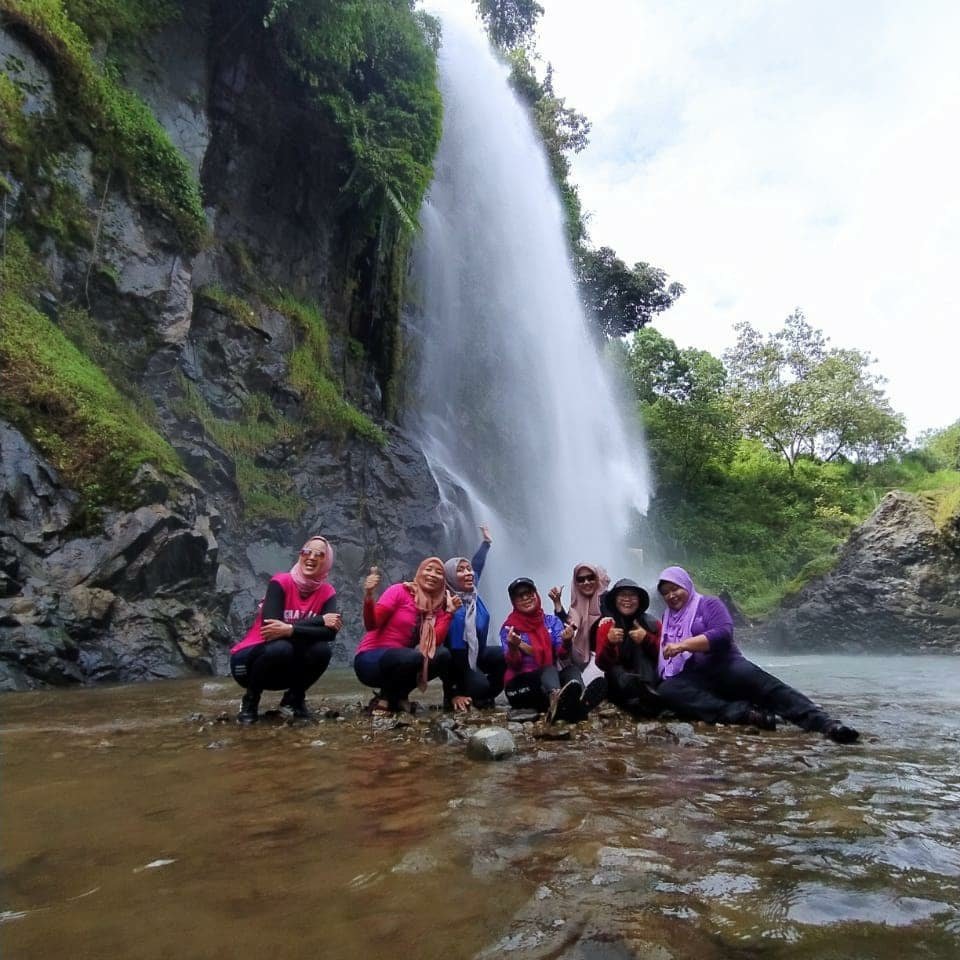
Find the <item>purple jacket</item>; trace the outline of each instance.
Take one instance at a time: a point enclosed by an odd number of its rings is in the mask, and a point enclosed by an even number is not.
[[[707,670],[743,656],[733,637],[734,631],[733,620],[725,604],[718,597],[703,595],[696,616],[693,621],[691,636],[705,635],[710,642],[710,652],[693,653],[685,665],[683,670]]]

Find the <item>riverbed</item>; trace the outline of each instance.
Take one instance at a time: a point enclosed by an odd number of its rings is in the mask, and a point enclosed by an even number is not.
[[[358,710],[366,696],[348,672],[331,673],[311,692],[319,723],[292,725],[273,712],[249,729],[233,723],[239,692],[231,680],[212,678],[117,687],[6,694],[0,700],[3,901],[0,907],[0,949],[4,958],[325,958],[515,958],[519,960],[619,958],[832,958],[956,958],[960,953],[960,662],[952,658],[762,657],[758,661],[861,730],[862,743],[845,748],[786,725],[771,733],[702,725],[635,724],[610,708],[586,723],[552,732],[514,725],[519,753],[499,763],[476,763],[444,726],[431,689],[419,719],[369,718]]]

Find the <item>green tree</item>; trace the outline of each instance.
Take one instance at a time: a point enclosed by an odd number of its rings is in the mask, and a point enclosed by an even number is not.
[[[537,21],[544,11],[542,6],[533,0],[473,0],[476,8],[492,42],[502,49],[511,49],[531,43]]]
[[[921,452],[926,453],[936,468],[945,469],[960,470],[960,419],[951,425],[940,430],[927,431],[919,437],[919,445]]]
[[[786,320],[783,329],[765,337],[748,323],[737,324],[737,344],[724,355],[730,379],[730,394],[736,404],[744,433],[763,442],[784,457],[792,473],[799,456],[807,455],[827,462],[841,456],[873,461],[899,448],[905,438],[904,418],[892,410],[883,390],[884,379],[870,372],[873,361],[864,351],[831,348],[823,332],[812,327],[798,309]]]
[[[621,337],[635,332],[651,321],[656,314],[668,309],[685,290],[680,283],[667,283],[668,275],[661,269],[640,261],[629,268],[609,246],[593,250],[583,250],[580,255],[578,272],[581,294],[587,308],[596,320],[603,334],[610,337]]]
[[[637,331],[628,343],[625,360],[627,372],[637,398],[657,476],[661,484],[681,498],[688,495],[708,469],[730,463],[739,437],[735,413],[725,391],[726,371],[721,361],[704,350],[679,349],[674,342],[650,327]]]

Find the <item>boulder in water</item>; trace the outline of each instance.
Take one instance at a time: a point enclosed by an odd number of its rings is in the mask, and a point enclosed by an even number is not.
[[[501,760],[516,754],[516,745],[512,735],[506,729],[499,727],[484,727],[477,731],[471,736],[467,746],[469,756],[478,760]]]

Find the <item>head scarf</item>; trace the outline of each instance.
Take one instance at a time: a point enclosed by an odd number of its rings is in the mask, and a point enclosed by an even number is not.
[[[590,563],[577,563],[573,570],[570,592],[571,601],[569,623],[575,627],[575,633],[571,641],[571,650],[574,661],[580,664],[586,664],[590,658],[589,638],[591,627],[601,618],[600,596],[608,587],[610,580],[609,576],[604,568]],[[576,576],[581,569],[586,569],[596,576],[598,583],[597,590],[590,598],[582,593],[576,580]]]
[[[290,575],[302,597],[308,597],[327,581],[327,577],[332,567],[334,558],[334,552],[332,547],[324,537],[318,535],[309,537],[301,549],[314,548],[310,545],[318,543],[323,545],[325,552],[325,559],[319,563],[316,574],[308,576],[301,566],[299,557],[290,571]]]
[[[459,597],[463,603],[465,613],[464,626],[464,638],[467,648],[469,668],[476,671],[479,649],[479,641],[476,624],[477,606],[478,595],[475,587],[470,592],[460,587],[457,578],[457,569],[462,562],[470,563],[469,559],[464,557],[454,557],[444,562],[444,570],[448,589]]]
[[[429,661],[434,657],[437,647],[435,624],[437,611],[446,608],[448,597],[443,579],[432,592],[427,592],[421,581],[423,572],[427,565],[433,563],[443,569],[443,562],[437,557],[428,557],[419,564],[413,581],[405,582],[404,586],[413,597],[420,619],[419,646],[423,659],[418,687],[421,691],[427,689]]]
[[[547,627],[542,608],[542,603],[539,593],[535,593],[537,601],[535,609],[528,613],[521,613],[515,606],[504,622],[504,626],[511,627],[527,635],[528,640],[533,649],[533,655],[539,668],[553,664],[553,642]]]
[[[684,569],[678,566],[672,566],[663,570],[658,577],[658,592],[661,583],[666,582],[674,583],[688,592],[688,601],[679,611],[674,611],[667,607],[663,622],[662,645],[677,643],[692,636],[692,629],[700,604],[701,596],[695,589],[692,579]],[[659,662],[659,674],[665,678],[679,674],[692,654],[688,651],[677,655],[670,659],[663,658],[662,647]]]

